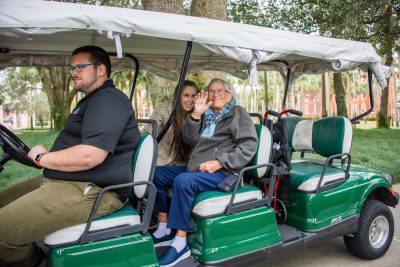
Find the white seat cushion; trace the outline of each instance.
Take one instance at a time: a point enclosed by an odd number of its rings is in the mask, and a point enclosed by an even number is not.
[[[298,122],[295,129],[293,134],[292,145],[295,150],[306,150],[313,151],[312,142],[313,122],[305,120]]]
[[[91,223],[90,231],[94,231],[104,229],[125,225],[135,225],[140,224],[140,217],[134,208],[128,205],[120,210],[110,215],[105,216],[98,218]],[[44,239],[44,244],[52,246],[60,244],[69,243],[78,241],[82,235],[86,226],[86,222],[82,224],[76,225],[59,230],[48,235]]]
[[[141,139],[135,150],[134,158],[133,163],[133,170],[134,182],[151,181],[153,173],[155,162],[156,162],[157,146],[153,136],[148,134],[142,134]],[[145,195],[148,185],[138,185],[134,187],[134,192],[137,198],[141,198]]]
[[[196,196],[192,210],[193,214],[197,215],[201,217],[207,217],[222,214],[226,209],[229,204],[232,194],[231,192],[213,191],[206,191],[208,192],[203,192]],[[243,186],[238,188],[237,194],[235,196],[234,203],[243,202],[251,200],[258,200],[262,198],[262,192],[258,188],[251,186]]]
[[[247,166],[247,167],[259,165],[269,163],[271,154],[272,144],[272,137],[271,133],[267,127],[263,125],[255,125],[257,135],[258,139],[258,146],[255,154],[252,159]],[[264,167],[260,168],[254,169],[248,172],[252,177],[256,177],[261,178],[266,172],[268,167]]]
[[[311,192],[317,189],[318,184],[320,179],[320,177],[317,177],[310,179],[303,182],[297,189],[305,192]],[[340,180],[345,178],[345,174],[344,172],[342,173],[333,174],[329,175],[325,175],[321,184],[321,186],[325,186],[324,185],[334,181]]]
[[[314,192],[317,188],[325,165],[317,162],[312,162],[308,160],[300,160],[295,162],[292,161],[292,168],[290,172],[290,178],[291,184],[293,188],[305,192]],[[321,186],[327,185],[326,184],[346,178],[346,174],[344,170],[335,166],[327,166]]]

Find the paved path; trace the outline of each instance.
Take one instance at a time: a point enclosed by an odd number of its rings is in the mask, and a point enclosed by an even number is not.
[[[271,262],[254,265],[254,267],[270,266],[277,267],[310,267],[314,266],[333,267],[395,267],[400,267],[400,204],[395,209],[391,208],[394,217],[395,225],[394,237],[390,248],[384,256],[378,259],[370,261],[361,259],[350,254],[347,250],[341,237],[322,242],[306,248]],[[400,184],[393,186],[397,192],[400,192]]]

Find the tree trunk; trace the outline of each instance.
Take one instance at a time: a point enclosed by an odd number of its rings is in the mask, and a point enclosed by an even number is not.
[[[340,116],[348,117],[346,103],[346,94],[345,89],[343,85],[342,74],[340,73],[334,73],[333,76],[334,87],[335,93],[335,97],[337,109],[337,115]]]
[[[273,80],[274,96],[273,96],[275,100],[275,104],[273,108],[274,110],[279,112],[281,111],[280,100],[279,88],[277,78],[277,72],[273,72]]]
[[[262,112],[264,112],[269,109],[268,104],[268,78],[267,71],[264,71],[264,99],[265,111]]]
[[[304,83],[301,83],[300,90],[300,108],[299,110],[303,111],[303,115],[304,114],[308,113],[308,107],[306,111],[306,108],[305,98],[304,89]],[[308,106],[308,101],[307,104]]]
[[[352,117],[351,116],[352,112],[352,108],[351,106],[352,100],[351,102],[352,95],[350,90],[351,88],[350,79],[350,75],[349,73],[345,73],[344,75],[345,79],[345,83],[346,101],[346,107],[348,112],[348,116]],[[343,75],[342,76],[343,78]]]
[[[144,10],[154,11],[167,13],[178,14],[184,14],[183,1],[184,0],[142,0],[142,6]]]
[[[397,97],[399,94],[400,96],[400,92],[397,91],[397,87],[395,86],[394,90],[396,102],[395,109],[395,127],[399,127],[400,120],[399,115],[399,105],[400,103]],[[397,75],[395,75],[395,82],[397,78],[399,81],[400,79],[400,47],[397,52],[397,61],[398,65],[397,70],[398,68]]]
[[[322,105],[322,110],[321,114],[323,118],[328,116],[327,107],[327,97],[328,99],[329,95],[327,95],[327,91],[326,88],[327,86],[326,81],[326,77],[327,73],[326,75],[325,73],[321,75],[322,83],[322,99],[321,103]]]
[[[70,107],[73,99],[76,93],[75,89],[69,91],[70,78],[64,67],[57,67],[51,68],[37,67],[39,74],[43,84],[43,88],[47,95],[51,112],[52,119],[54,120],[54,130],[61,130],[64,126],[67,118],[70,112]]]
[[[147,80],[146,85],[146,91],[150,93],[150,89],[156,90],[156,94],[157,98],[153,99],[155,103],[160,101],[164,101],[167,99],[171,99],[172,92],[173,92],[176,86],[176,82],[168,80],[151,73],[147,72],[145,75]],[[154,11],[167,13],[178,14],[184,14],[183,0],[142,0],[142,6],[144,10]],[[137,110],[136,110],[137,114],[143,114]]]
[[[192,0],[191,6],[191,10],[190,15],[193,16],[213,19],[222,20],[227,20],[227,0]],[[207,85],[211,79],[216,78],[226,79],[226,74],[221,72],[213,71],[206,71],[201,73],[199,76],[200,79],[204,80]]]
[[[227,0],[192,0],[191,9],[191,16],[194,16],[214,19],[221,20],[227,20]]]
[[[380,128],[390,128],[390,121],[388,105],[389,97],[389,89],[390,83],[388,77],[387,82],[387,87],[383,89],[382,88],[381,95],[380,108],[378,114],[377,123],[377,127]],[[392,65],[393,59],[392,49],[391,48],[386,51],[386,58],[385,65],[390,67]]]
[[[290,106],[287,107],[290,108],[296,109],[296,101],[295,97],[296,97],[294,90],[291,90],[289,94],[291,96],[287,99],[290,99]]]

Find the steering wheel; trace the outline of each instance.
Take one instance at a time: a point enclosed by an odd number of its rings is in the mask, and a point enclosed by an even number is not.
[[[21,140],[13,133],[7,128],[0,123],[0,146],[2,147],[4,154],[1,158],[2,160],[1,165],[4,165],[5,162],[11,159],[15,160],[22,164],[40,169],[40,167],[36,165],[32,159],[27,156],[30,150],[28,146],[24,144],[22,140]]]

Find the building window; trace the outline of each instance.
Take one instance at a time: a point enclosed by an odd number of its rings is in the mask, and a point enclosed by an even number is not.
[[[309,95],[305,95],[304,103],[305,105],[305,113],[309,114],[310,113],[309,106],[310,99]]]
[[[317,114],[318,114],[319,102],[319,100],[317,96],[315,96],[314,99],[314,112],[312,113]]]

